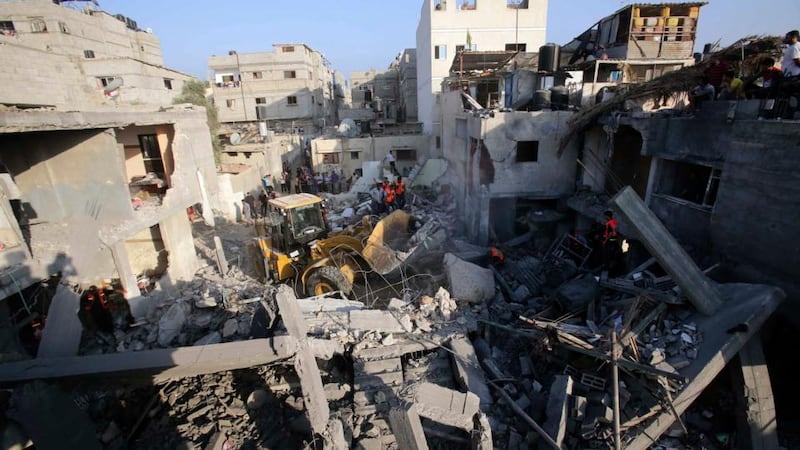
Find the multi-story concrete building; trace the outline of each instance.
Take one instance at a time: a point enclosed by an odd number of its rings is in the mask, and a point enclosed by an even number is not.
[[[441,136],[441,125],[435,118],[439,116],[436,111],[437,107],[436,94],[441,91],[441,82],[448,74],[454,56],[461,50],[494,51],[498,50],[535,51],[545,42],[548,0],[424,0],[416,33],[418,110],[419,121],[423,123],[425,132]]]
[[[399,117],[403,120],[409,122],[416,122],[418,118],[417,83],[417,68],[416,49],[405,49],[400,54],[399,61],[397,65],[398,75],[398,85]]]
[[[0,233],[4,245],[0,257],[0,299],[60,272],[63,281],[73,284],[100,285],[107,279],[118,280],[126,290],[135,316],[141,317],[153,301],[140,298],[138,277],[158,277],[166,273],[172,281],[191,279],[199,266],[187,208],[200,203],[208,223],[213,224],[212,210],[219,209],[215,164],[205,111],[198,107],[179,105],[145,112],[119,108],[89,112],[29,111],[8,110],[0,113],[0,162],[2,166],[0,189]],[[64,318],[77,321],[73,310]]]
[[[0,67],[0,77],[3,81],[3,88],[0,92],[0,104],[28,107],[44,106],[77,109],[105,104],[158,105],[170,104],[175,96],[181,92],[183,82],[191,76],[165,67],[158,38],[150,32],[141,30],[133,19],[89,8],[80,11],[45,0],[4,1],[0,10],[0,59],[4,62]]]
[[[265,121],[271,129],[305,128],[305,131],[334,124],[336,104],[334,73],[321,53],[301,43],[273,44],[274,51],[240,54],[233,51],[223,56],[210,56],[209,61],[214,98],[219,112],[219,120],[224,123]]]

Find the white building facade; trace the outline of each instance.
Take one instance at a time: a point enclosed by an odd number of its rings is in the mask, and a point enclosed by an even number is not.
[[[454,57],[461,50],[484,51],[512,50],[536,52],[545,42],[548,0],[424,0],[417,29],[416,39],[417,55],[417,95],[419,119],[424,125],[424,132],[437,136],[441,135],[441,125],[438,119],[436,96],[441,90],[441,81],[447,76]]]

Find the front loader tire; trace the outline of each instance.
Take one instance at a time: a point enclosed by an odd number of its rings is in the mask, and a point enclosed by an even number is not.
[[[352,290],[352,284],[342,272],[337,267],[331,266],[325,266],[317,269],[309,276],[305,287],[307,295],[313,296],[317,296],[338,290],[348,296]]]

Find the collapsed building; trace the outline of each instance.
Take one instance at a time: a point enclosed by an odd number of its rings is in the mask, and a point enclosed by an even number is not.
[[[61,274],[36,295],[52,303],[40,342],[3,354],[0,382],[9,387],[2,399],[7,428],[41,448],[209,448],[607,448],[776,447],[797,445],[790,431],[778,427],[786,410],[772,390],[791,398],[770,345],[780,345],[780,319],[794,320],[796,250],[787,249],[798,198],[793,182],[791,144],[796,141],[796,113],[787,101],[779,116],[767,101],[710,102],[691,115],[676,108],[648,111],[652,95],[671,94],[670,104],[679,105],[688,80],[704,67],[684,69],[632,88],[623,85],[617,96],[578,111],[587,95],[547,87],[568,82],[559,66],[545,69],[539,54],[462,52],[439,103],[442,133],[436,136],[340,137],[310,141],[313,165],[320,170],[361,168],[367,184],[394,175],[381,160],[395,149],[400,173],[408,173],[408,226],[395,227],[371,217],[360,185],[341,195],[324,194],[332,240],[360,225],[370,229],[368,242],[393,270],[363,266],[352,292],[304,293],[302,283],[270,281],[267,257],[259,246],[266,226],[292,221],[291,214],[245,227],[220,220],[222,195],[238,196],[236,180],[215,187],[210,146],[191,137],[207,135],[202,113],[182,106],[145,115],[125,113],[6,112],[0,129],[9,147],[36,145],[44,154],[34,161],[11,158],[4,186],[10,257],[20,258],[23,273],[39,258],[43,241],[25,246],[25,230],[54,224],[20,222],[14,214],[27,204],[64,229],[70,257],[37,277]],[[135,323],[115,324],[111,332],[81,325],[74,313],[87,283],[118,279],[127,292]],[[626,248],[624,263],[610,270],[589,231],[608,209],[615,211]],[[28,296],[11,264],[6,290],[17,295],[6,335],[27,329]],[[87,158],[107,178],[100,189],[96,178],[60,181],[53,166]],[[141,290],[131,266],[166,254],[168,276]],[[238,144],[246,160],[285,157],[280,151]],[[146,165],[156,165],[159,154],[165,179],[130,179]],[[640,23],[671,17],[662,4]],[[155,223],[161,230],[162,250],[151,230]],[[142,240],[155,249],[136,250]],[[234,144],[226,157],[239,158]],[[491,246],[505,256],[492,259]]]

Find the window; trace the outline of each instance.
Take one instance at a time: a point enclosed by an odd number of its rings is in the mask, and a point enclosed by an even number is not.
[[[313,72],[311,71],[309,71],[309,80],[313,80],[314,76],[313,77]]]
[[[393,149],[396,160],[401,161],[417,161],[416,149]]]
[[[13,37],[16,33],[15,28],[12,21],[0,21],[0,34]]]
[[[69,28],[65,22],[59,22],[59,28],[61,32],[62,33],[66,34],[70,34]]]
[[[47,32],[47,26],[45,21],[41,18],[34,18],[31,22],[31,31],[34,33],[43,33]]]
[[[253,72],[252,75],[253,79],[262,79],[263,77],[263,73],[261,72]]]
[[[434,58],[437,59],[446,59],[447,57],[447,49],[446,45],[436,45],[434,48]]]
[[[516,148],[516,162],[534,162],[538,161],[538,141],[517,141]]]
[[[173,88],[172,79],[164,78],[163,80],[165,88],[169,90],[172,90]]]
[[[524,43],[509,43],[505,44],[505,51],[514,51],[525,52],[526,50],[526,44]]]
[[[141,52],[144,52],[145,51],[145,47],[142,45],[141,44],[139,48]]]
[[[95,52],[94,54],[93,50],[84,50],[84,57],[88,59],[91,59],[95,58]]]
[[[435,0],[434,5],[434,9],[437,11],[442,11],[446,10],[446,2],[443,0]]]
[[[287,99],[287,104],[291,106],[296,106],[297,104],[297,97],[295,96],[288,96]]]
[[[255,100],[256,104],[266,104],[266,97],[256,97]]]
[[[360,152],[356,151],[351,151],[349,154],[350,160],[359,160],[360,156]]]
[[[323,155],[322,153],[323,159],[322,163],[325,164],[338,164],[339,162],[339,153],[324,153]]]
[[[284,46],[280,49],[283,53],[287,53],[294,52],[295,50],[294,46]]]
[[[459,5],[459,10],[475,10],[476,8],[476,0],[459,0],[458,6]]]
[[[110,85],[113,81],[115,77],[98,77],[98,81],[99,83],[102,87],[106,87]]]
[[[155,134],[149,135],[139,135],[138,138],[146,172],[153,172],[161,174],[165,173],[164,167],[158,142]]]
[[[661,181],[658,192],[682,199],[706,207],[712,207],[715,203],[719,187],[721,175],[721,170],[706,166],[674,161],[663,160]]]
[[[236,103],[235,99],[227,99],[226,102],[226,106],[231,109],[235,107],[235,103]]]
[[[440,149],[441,147],[441,138],[440,136],[436,136],[435,139],[435,147],[436,149]]]
[[[507,6],[508,8],[517,9],[528,9],[528,0],[507,0]]]
[[[290,71],[284,71],[284,78],[287,79],[292,79],[296,78],[296,71],[292,70]]]

